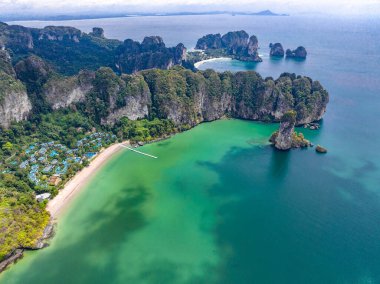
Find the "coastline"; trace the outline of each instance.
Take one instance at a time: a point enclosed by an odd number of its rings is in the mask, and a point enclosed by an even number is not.
[[[216,57],[218,58],[213,58],[207,59],[194,63],[194,67],[198,69],[199,67],[205,63],[210,62],[221,60],[228,60],[226,59],[230,60],[232,58],[226,57]]]
[[[51,220],[53,221],[59,217],[59,216],[68,205],[73,198],[84,188],[84,186],[90,179],[96,171],[104,165],[112,156],[118,152],[123,149],[120,145],[130,145],[128,140],[120,143],[114,144],[103,150],[90,162],[89,166],[85,167],[80,171],[71,179],[65,184],[64,188],[59,191],[58,195],[48,202],[46,209],[51,215]]]
[[[130,146],[129,140],[119,143],[113,144],[107,148],[101,150],[95,158],[91,161],[89,165],[78,172],[64,185],[64,188],[59,191],[58,195],[48,202],[46,209],[50,214],[50,221],[45,229],[42,237],[37,242],[36,247],[22,247],[17,249],[0,262],[0,273],[4,271],[9,266],[15,263],[23,257],[24,250],[37,250],[48,246],[48,242],[54,235],[54,227],[60,214],[68,207],[70,203],[92,177],[111,157],[124,148],[120,145]]]

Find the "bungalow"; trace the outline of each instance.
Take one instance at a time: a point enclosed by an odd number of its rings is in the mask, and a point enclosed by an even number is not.
[[[56,186],[63,180],[58,176],[60,175],[54,175],[50,177],[49,182],[50,185]]]
[[[39,157],[38,160],[39,162],[43,162],[47,159],[43,156],[41,157]]]
[[[28,166],[29,162],[27,161],[25,161],[21,163],[19,167],[22,169],[24,169]]]
[[[51,195],[50,193],[44,193],[42,194],[36,195],[36,199],[38,202],[42,202],[42,201],[50,199]]]
[[[52,165],[49,165],[47,166],[43,169],[42,170],[43,173],[47,173],[51,171],[53,167]]]

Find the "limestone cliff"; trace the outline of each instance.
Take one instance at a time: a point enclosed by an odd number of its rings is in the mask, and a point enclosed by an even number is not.
[[[198,40],[195,48],[198,49],[204,50],[211,49],[219,49],[223,48],[222,39],[222,38],[221,34],[209,34],[204,36]]]
[[[72,41],[77,43],[79,42],[81,37],[82,37],[82,33],[81,31],[77,29],[72,27],[56,26],[48,26],[38,31],[38,40],[62,41]]]
[[[272,44],[271,42],[270,47],[270,56],[273,57],[284,57],[285,51],[284,53],[283,45],[282,47],[281,43],[276,43]]]
[[[113,124],[118,121],[123,117],[127,117],[128,119],[135,120],[141,118],[148,117],[149,113],[149,109],[151,105],[151,94],[147,85],[142,76],[138,75],[133,76],[131,75],[123,75],[121,83],[123,89],[122,93],[117,96],[110,96],[110,106],[111,110],[108,116],[102,120],[102,124]]]
[[[271,141],[277,149],[282,150],[289,150],[292,146],[292,138],[296,121],[296,114],[294,111],[290,111],[286,113],[283,116],[281,121],[279,130],[276,135],[271,138]]]
[[[302,124],[320,119],[325,111],[328,100],[328,94],[319,83],[305,77],[297,77],[293,74],[283,74],[277,81],[270,78],[264,80],[257,72],[238,72],[234,74],[228,72],[220,73],[210,70],[194,73],[188,70],[172,70],[166,71],[151,70],[142,72],[145,80],[148,84],[152,95],[153,106],[151,115],[159,117],[172,119],[177,125],[183,124],[194,125],[202,121],[208,121],[218,119],[226,115],[242,119],[269,121],[280,121],[281,117],[289,110],[304,110],[296,116],[296,124]],[[301,84],[300,82],[312,82],[313,88],[308,88],[308,84]]]
[[[330,97],[327,92],[318,81],[314,81],[309,78],[287,73],[282,74],[276,81],[271,78],[263,79],[258,73],[250,71],[233,73],[229,72],[219,73],[212,70],[194,72],[182,67],[176,67],[169,70],[151,69],[135,74],[118,76],[109,68],[101,68],[95,72],[84,71],[75,76],[65,77],[53,73],[42,86],[32,97],[36,108],[38,102],[45,101],[45,108],[56,109],[74,106],[85,113],[99,123],[106,124],[113,124],[123,117],[127,117],[132,120],[146,117],[168,119],[173,121],[175,125],[192,127],[203,121],[211,121],[226,116],[243,119],[266,121],[280,121],[284,114],[291,110],[297,111],[295,124],[299,125],[309,123],[321,119],[326,109]],[[34,65],[23,62],[18,68],[18,74],[28,86],[28,77],[24,78],[21,71],[30,70],[24,66]],[[40,74],[44,78],[45,68],[37,68],[31,74],[33,78]],[[45,65],[36,64],[40,67]]]
[[[27,118],[32,108],[32,106],[26,92],[26,89],[19,80],[17,80],[13,77],[1,71],[0,72],[0,127],[8,128],[12,122],[17,122],[23,120]]]
[[[229,56],[239,60],[246,61],[261,62],[262,60],[258,53],[259,46],[257,37],[253,35],[251,37],[243,30],[239,31],[229,32],[222,36],[219,34],[209,34],[203,37],[198,40],[196,45],[196,49],[201,49],[206,51],[206,53],[212,50],[219,50],[219,52],[225,56]]]
[[[0,50],[0,71],[2,71],[7,74],[13,77],[16,77],[16,75],[13,67],[11,62],[11,58],[9,54],[6,50]]]
[[[51,79],[44,85],[42,93],[46,100],[53,110],[54,109],[64,108],[76,103],[84,101],[86,96],[93,88],[92,81],[95,77],[95,73],[90,71],[81,71],[77,76],[67,77],[56,76]]]
[[[115,60],[117,70],[122,73],[135,73],[141,70],[156,68],[164,69],[168,69],[175,65],[180,65],[186,58],[186,49],[183,44],[179,44],[175,47],[169,48],[166,47],[161,37],[155,36],[145,37],[142,43],[137,42],[130,39],[124,41],[123,45],[119,46],[116,51]]]
[[[288,150],[292,148],[297,148],[306,147],[310,146],[311,142],[305,139],[302,133],[296,133],[294,130],[297,114],[295,111],[291,110],[291,111],[286,112],[283,116],[281,120],[280,126],[278,131],[274,132],[269,140],[275,147],[276,149],[281,150]]]

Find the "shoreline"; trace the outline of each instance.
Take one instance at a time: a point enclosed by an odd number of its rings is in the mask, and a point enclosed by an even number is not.
[[[199,61],[195,63],[194,62],[194,67],[198,69],[199,67],[205,63],[210,62],[221,60],[228,60],[226,59],[230,60],[232,58],[226,57],[219,57],[215,58],[212,58]]]
[[[46,209],[51,215],[51,221],[55,221],[68,205],[73,198],[84,188],[84,186],[90,179],[112,156],[118,152],[123,149],[120,145],[130,145],[128,140],[120,143],[114,144],[103,150],[99,152],[97,156],[91,161],[89,165],[78,172],[68,181],[55,197],[48,202]]]
[[[95,158],[91,161],[89,165],[78,172],[69,180],[54,198],[49,201],[45,209],[50,213],[50,220],[41,237],[37,242],[36,246],[28,248],[26,247],[22,247],[18,248],[0,262],[0,273],[7,269],[11,265],[16,263],[19,259],[23,258],[23,254],[25,250],[38,250],[48,246],[48,241],[54,237],[55,232],[54,228],[58,218],[69,205],[70,203],[75,197],[85,186],[93,176],[110,158],[123,149],[122,145],[130,146],[129,140],[119,143],[113,144],[99,152]]]

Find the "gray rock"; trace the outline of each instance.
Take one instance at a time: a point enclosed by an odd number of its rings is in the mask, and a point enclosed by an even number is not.
[[[271,44],[270,47],[271,48],[270,51],[270,56],[275,57],[284,57],[284,50],[281,44],[282,43],[274,43],[276,44]]]
[[[296,48],[298,49],[293,50],[287,49],[286,52],[286,57],[288,58],[305,59],[306,59],[307,55],[307,51],[306,50],[303,46],[300,46]]]

